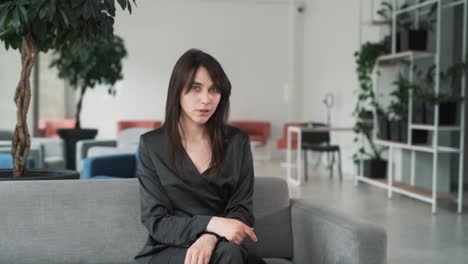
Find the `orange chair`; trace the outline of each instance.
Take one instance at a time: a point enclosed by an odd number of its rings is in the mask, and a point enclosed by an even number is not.
[[[258,146],[263,146],[267,145],[269,137],[270,137],[271,133],[271,126],[270,122],[264,121],[230,121],[228,124],[232,126],[236,127],[248,133],[251,141],[259,143],[258,144]]]
[[[39,137],[55,138],[59,137],[56,131],[58,129],[74,129],[75,127],[75,123],[76,123],[75,119],[40,119],[38,122]]]
[[[122,120],[117,122],[117,134],[118,134],[123,130],[129,128],[137,127],[144,128],[155,129],[161,127],[162,123],[161,121],[149,120]]]
[[[290,123],[285,123],[283,127],[283,137],[277,140],[276,145],[277,145],[277,149],[284,150],[288,149],[287,148],[287,131],[289,126],[299,126],[300,124],[301,123],[297,123],[289,122]],[[297,133],[293,133],[292,135],[291,142],[291,148],[293,149],[297,149]]]

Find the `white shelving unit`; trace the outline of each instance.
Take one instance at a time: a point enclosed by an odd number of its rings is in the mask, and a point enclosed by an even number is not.
[[[462,101],[459,108],[460,114],[460,124],[456,126],[439,126],[439,105],[434,105],[434,125],[412,123],[412,94],[410,90],[408,105],[408,142],[404,143],[388,141],[377,139],[375,128],[374,131],[374,143],[388,148],[388,180],[369,179],[360,175],[355,175],[355,185],[360,182],[367,183],[380,188],[386,189],[389,199],[394,192],[432,204],[432,212],[435,213],[437,208],[437,201],[440,199],[449,199],[457,203],[457,211],[461,214],[463,203],[463,174],[464,134],[465,128],[464,119],[465,105]],[[435,0],[427,1],[409,6],[403,9],[397,9],[397,1],[393,0],[393,10],[392,29],[392,54],[379,57],[375,67],[380,67],[385,64],[404,60],[409,61],[410,69],[416,60],[433,60],[436,66],[435,73],[440,72],[441,22],[443,8],[451,8],[459,5],[463,5],[463,21],[462,52],[463,60],[466,53],[467,35],[466,37],[468,11],[467,0],[452,1],[448,0]],[[409,51],[396,53],[396,20],[398,15],[407,12],[418,12],[422,8],[437,3],[436,43],[436,49],[435,53]],[[458,175],[458,190],[457,195],[446,193],[441,193],[437,191],[438,170],[438,156],[447,153],[457,153],[459,158]],[[415,186],[415,165],[416,161],[415,152],[424,152],[432,154],[432,189],[428,190]],[[411,151],[410,170],[410,183],[408,184],[393,181],[393,151],[396,149],[402,149]],[[448,131],[459,132],[459,145],[457,148],[451,147],[439,146],[439,132]],[[412,143],[412,131],[416,129],[429,131],[433,134],[432,144],[428,145],[418,145]],[[439,94],[439,84],[440,80],[438,74],[436,74],[434,89],[434,94]],[[466,81],[464,76],[462,82],[461,97],[465,96]],[[378,89],[376,79],[378,74],[374,74],[374,92]],[[363,162],[361,156],[360,168],[359,172],[363,172]],[[409,81],[413,82],[412,69],[409,73]],[[377,118],[374,114],[374,124],[377,124]],[[360,23],[361,27],[364,23]]]

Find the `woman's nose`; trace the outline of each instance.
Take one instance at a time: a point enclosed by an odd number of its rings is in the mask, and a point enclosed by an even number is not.
[[[211,96],[209,92],[205,91],[204,91],[200,93],[200,97],[201,97],[200,99],[203,104],[208,104],[210,102],[211,98]]]

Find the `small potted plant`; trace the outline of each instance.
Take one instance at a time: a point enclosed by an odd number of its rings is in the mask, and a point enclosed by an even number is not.
[[[390,139],[393,141],[403,142],[407,142],[408,125],[408,104],[409,92],[411,88],[410,82],[400,73],[397,80],[392,83],[397,87],[390,94],[393,98],[389,105],[390,127]]]
[[[406,12],[399,14],[396,21],[396,52],[409,50],[418,51],[427,51],[428,33],[432,31],[435,20],[435,13],[437,9],[437,4],[435,3],[430,6],[430,10],[423,16],[419,18],[419,22],[416,28],[412,22],[413,18],[411,17],[410,13]],[[377,12],[384,20],[388,22],[388,27],[392,33],[393,6],[390,2],[385,1],[381,3],[381,7]],[[390,35],[384,38],[384,42],[386,47],[386,54],[391,53],[391,38]],[[397,9],[402,9],[406,8],[410,5],[406,1]],[[418,2],[423,2],[427,0],[421,0]]]
[[[371,75],[378,57],[384,53],[384,45],[381,43],[372,43],[368,42],[363,44],[360,50],[354,54],[357,66],[356,70],[360,87],[357,91],[357,99],[355,108],[353,114],[356,118],[356,122],[354,126],[355,135],[354,142],[358,143],[361,138],[364,139],[368,148],[363,147],[359,147],[357,151],[353,156],[354,164],[359,164],[362,156],[363,160],[363,169],[360,173],[366,177],[379,178],[386,178],[386,172],[387,162],[382,158],[383,148],[374,143],[372,132],[373,130],[373,124],[369,122],[369,112],[375,113],[381,110],[376,100],[376,96],[373,90]]]
[[[31,97],[30,78],[32,69],[36,61],[37,53],[41,51],[58,50],[68,47],[72,43],[91,40],[97,37],[111,37],[113,33],[113,26],[117,2],[123,10],[128,9],[131,13],[132,6],[130,0],[87,1],[83,0],[67,0],[59,1],[37,0],[23,0],[19,1],[9,0],[2,0],[0,4],[0,41],[4,42],[6,49],[20,49],[22,69],[20,79],[14,97],[14,101],[17,108],[17,122],[12,141],[12,150],[13,170],[5,171],[0,173],[4,177],[31,175],[26,173],[27,169],[27,163],[31,142],[30,135],[27,123],[27,115]],[[41,177],[48,174],[57,175],[49,170],[39,171]]]
[[[76,169],[75,159],[76,153],[76,142],[80,140],[89,139],[94,139],[97,134],[97,129],[82,128],[80,115],[84,96],[87,90],[92,89],[97,85],[106,85],[108,88],[108,95],[116,95],[115,83],[123,78],[122,71],[122,61],[127,55],[123,40],[117,35],[105,38],[97,38],[91,41],[71,43],[67,48],[60,49],[56,53],[57,57],[51,61],[50,67],[54,67],[58,69],[58,74],[59,78],[66,80],[74,90],[79,90],[79,99],[76,105],[75,117],[76,123],[74,129],[58,129],[57,132],[64,141],[65,145],[66,160],[67,168],[72,169]]]
[[[439,125],[454,125],[457,123],[459,103],[466,99],[461,96],[461,79],[468,69],[467,56],[464,62],[460,62],[452,65],[444,72],[439,73],[440,82],[439,83],[440,87],[447,85],[450,89],[447,91],[442,91],[437,94],[434,91],[435,65],[429,66],[424,74],[420,69],[416,69],[415,74],[421,80],[419,84],[415,86],[415,94],[419,101],[423,102],[423,106],[424,110],[422,120],[423,124],[434,124],[434,115],[435,105],[439,104]]]

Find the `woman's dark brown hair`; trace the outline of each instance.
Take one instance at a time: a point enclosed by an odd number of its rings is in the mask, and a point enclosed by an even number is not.
[[[176,63],[172,72],[169,84],[166,103],[165,121],[164,122],[165,152],[168,158],[171,169],[178,175],[181,171],[181,161],[184,151],[179,130],[179,120],[182,110],[180,103],[180,97],[182,92],[188,92],[184,91],[185,87],[191,87],[194,81],[195,75],[198,68],[203,66],[208,72],[211,78],[221,95],[220,101],[214,113],[209,119],[205,125],[208,133],[212,152],[212,158],[210,164],[210,168],[215,170],[216,174],[221,173],[224,163],[223,128],[229,116],[229,99],[231,91],[231,84],[220,64],[214,57],[200,50],[194,49],[190,49],[182,55]]]

